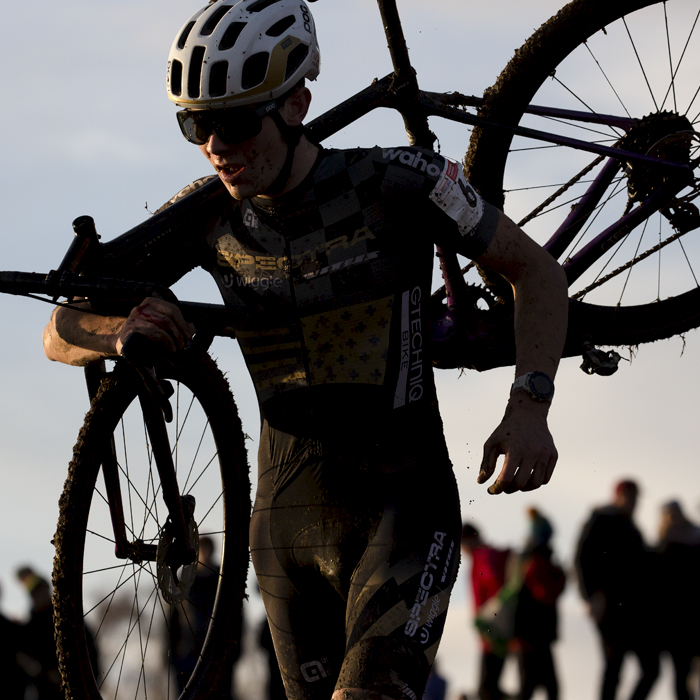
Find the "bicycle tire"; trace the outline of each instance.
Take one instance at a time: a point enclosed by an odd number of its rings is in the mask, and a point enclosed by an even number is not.
[[[66,697],[75,699],[178,697],[180,693],[166,659],[173,660],[175,640],[171,640],[174,619],[193,626],[191,590],[182,603],[166,604],[158,577],[158,562],[117,559],[114,554],[114,539],[105,497],[97,481],[103,456],[114,434],[126,434],[139,423],[140,443],[144,443],[142,419],[136,395],[136,379],[119,365],[103,379],[80,432],[60,502],[60,513],[55,539],[54,580],[54,612],[59,665]],[[240,419],[227,382],[212,359],[206,356],[184,362],[169,362],[159,369],[159,376],[175,381],[172,451],[181,492],[196,496],[194,519],[200,531],[222,541],[215,602],[203,647],[198,650],[199,660],[181,697],[190,700],[210,695],[215,688],[230,688],[231,670],[240,637],[248,562],[248,526],[250,511],[250,487],[247,459]],[[163,538],[162,529],[167,512],[161,504],[152,456],[146,443],[145,455],[138,455],[130,446],[119,452],[120,478],[130,535],[151,542]],[[101,653],[98,668],[93,669],[93,642]],[[190,430],[194,431],[196,445],[185,443]]]
[[[610,41],[621,40],[623,26],[632,43],[632,29],[645,20],[644,14],[632,15],[639,10],[658,13],[668,8],[671,19],[673,10],[690,10],[689,6],[673,0],[664,3],[660,0],[574,0],[542,26],[515,54],[492,87],[485,92],[485,103],[479,114],[489,121],[509,125],[532,125],[536,117],[524,115],[529,104],[543,104],[540,90],[550,98],[558,86],[578,77],[589,81],[598,68],[592,67],[589,74],[576,73],[571,67],[588,58],[583,52],[596,57],[597,47]],[[673,267],[662,283],[672,286],[672,295],[662,300],[660,292],[651,288],[652,273],[651,262],[642,261],[636,252],[630,255],[630,264],[611,270],[617,278],[615,293],[608,292],[613,286],[613,275],[602,273],[599,282],[572,288],[570,338],[586,336],[598,345],[635,345],[677,335],[700,325],[700,287],[683,243],[697,249],[698,243],[686,236],[681,241],[682,251],[694,278],[684,282],[685,269]],[[519,222],[520,215],[511,213],[522,196],[511,189],[509,178],[533,178],[538,169],[531,155],[527,176],[516,173],[519,155],[511,148],[524,146],[509,131],[491,127],[474,128],[464,165],[469,180],[485,198]],[[638,296],[627,302],[627,282],[633,268],[640,271]],[[536,218],[522,227],[536,240],[545,243]],[[650,112],[630,113],[650,125],[654,108]],[[658,214],[659,230],[670,228],[668,220]],[[557,215],[551,204],[538,217]],[[673,74],[674,89],[681,72],[681,62]],[[600,114],[615,112],[595,109],[595,102],[590,109]],[[564,251],[558,257],[565,261],[572,253]],[[585,98],[598,97],[594,90],[588,90]],[[683,264],[680,250],[674,253],[679,261],[676,265]],[[700,82],[696,77],[690,91],[696,90]],[[553,129],[561,128],[550,119],[547,123]],[[557,95],[562,100],[567,99],[562,89]],[[660,105],[655,114],[668,112]],[[568,149],[561,159],[568,158],[572,150]],[[581,102],[573,100],[577,109],[581,109]],[[546,148],[537,153],[544,159]],[[657,285],[661,288],[661,266]],[[558,182],[568,182],[565,175]],[[554,227],[544,227],[550,234]],[[697,118],[692,121],[695,132]],[[550,130],[538,124],[536,128]],[[646,235],[646,227],[639,237]],[[645,41],[652,41],[644,34]]]

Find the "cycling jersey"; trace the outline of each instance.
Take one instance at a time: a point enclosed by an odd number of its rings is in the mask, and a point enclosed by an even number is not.
[[[471,257],[477,257],[491,240],[497,216],[470,188],[457,164],[420,149],[374,149],[366,151],[322,151],[314,169],[296,191],[274,200],[258,198],[228,208],[209,235],[210,266],[226,304],[235,316],[236,333],[252,377],[264,417],[275,427],[289,434],[315,437],[344,449],[349,440],[377,438],[393,435],[399,464],[425,453],[425,435],[439,431],[429,349],[430,322],[429,305],[432,270],[433,244],[436,240]]]
[[[434,243],[475,259],[487,248],[495,231],[499,212],[484,202],[467,183],[458,164],[418,148],[376,149],[321,150],[313,169],[294,191],[274,199],[235,200],[219,196],[198,218],[186,240],[174,246],[166,234],[149,242],[147,258],[131,263],[134,276],[170,284],[192,266],[201,265],[213,275],[228,309],[257,393],[263,422],[259,450],[259,482],[251,528],[251,550],[289,698],[327,698],[332,688],[360,688],[412,700],[421,695],[437,647],[457,566],[461,524],[458,501],[438,411],[430,357],[430,299]],[[108,264],[117,267],[132,255],[126,243]]]

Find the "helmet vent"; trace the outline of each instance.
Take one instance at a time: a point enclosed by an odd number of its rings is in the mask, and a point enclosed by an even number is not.
[[[271,27],[266,31],[266,35],[272,37],[278,37],[290,27],[294,24],[296,18],[292,15],[282,19],[277,22]]]
[[[213,64],[210,69],[209,90],[210,97],[217,97],[225,95],[227,90],[228,61],[220,61]]]
[[[177,44],[178,49],[182,50],[185,46],[188,37],[196,22],[192,21],[187,24],[179,38]]]
[[[232,22],[224,33],[219,43],[219,50],[227,50],[232,48],[246,25],[244,22]]]
[[[200,78],[203,61],[206,49],[202,46],[197,46],[193,49],[189,67],[187,88],[188,96],[193,99],[200,97]]]
[[[288,57],[285,73],[285,80],[289,78],[302,64],[306,58],[309,52],[309,47],[304,44],[298,44],[290,53]]]
[[[257,0],[252,3],[246,8],[248,12],[253,13],[259,12],[264,10],[275,3],[281,0]]]
[[[225,14],[231,9],[231,5],[222,5],[213,12],[211,14],[202,28],[199,36],[207,36],[211,35]]]
[[[177,60],[173,60],[170,69],[170,89],[173,94],[179,96],[182,94],[182,63]]]
[[[266,52],[259,52],[249,57],[245,62],[242,70],[241,85],[244,90],[250,89],[262,83],[266,77],[269,60],[269,54]]]

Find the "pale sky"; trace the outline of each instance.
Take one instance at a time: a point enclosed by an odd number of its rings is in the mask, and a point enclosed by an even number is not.
[[[84,213],[94,217],[98,231],[107,240],[134,226],[187,183],[209,171],[198,149],[183,140],[165,92],[165,66],[172,37],[200,4],[189,0],[65,0],[60,3],[41,1],[6,5],[0,35],[3,103],[1,268],[44,272],[57,266],[72,237],[71,220]],[[591,508],[606,501],[616,480],[632,476],[643,486],[638,521],[648,541],[655,542],[659,507],[671,498],[680,500],[690,516],[700,521],[700,479],[696,452],[700,395],[700,337],[695,330],[685,336],[643,347],[612,377],[587,377],[575,358],[562,361],[549,422],[561,455],[552,483],[532,494],[493,497],[476,483],[482,444],[501,417],[513,376],[510,368],[483,373],[438,372],[437,380],[447,438],[460,487],[464,518],[473,520],[493,542],[518,546],[524,541],[526,508],[534,504],[550,517],[556,529],[554,544],[560,557],[568,566],[577,534]],[[46,361],[40,336],[51,308],[31,300],[2,296],[0,302],[4,331],[0,339],[0,378],[3,388],[0,427],[0,517],[4,526],[0,544],[0,609],[20,618],[26,611],[25,596],[13,577],[16,567],[28,563],[49,576],[58,500],[73,444],[88,404],[81,371]],[[560,4],[553,0],[470,2],[463,0],[404,1],[399,4],[420,81],[426,89],[479,94],[492,83],[513,52]],[[321,39],[322,75],[313,89],[312,117],[391,71],[377,8],[371,0],[321,0],[312,6]],[[255,437],[258,431],[255,397],[235,344],[218,341],[213,350],[229,376],[248,434]],[[400,145],[406,141],[400,120],[392,115],[375,115],[329,142],[337,146]],[[469,132],[446,127],[439,134],[443,153],[459,160],[467,148]],[[181,297],[216,301],[213,283],[201,277],[178,288]],[[465,606],[463,573],[454,597],[457,605]],[[580,605],[573,592],[569,604],[582,625]]]

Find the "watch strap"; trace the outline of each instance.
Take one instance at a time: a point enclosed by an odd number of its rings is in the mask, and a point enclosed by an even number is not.
[[[532,398],[537,401],[543,402],[547,402],[552,400],[554,393],[554,384],[552,380],[549,376],[542,372],[535,371],[527,373],[516,378],[511,387],[511,393],[517,389],[522,389]]]

